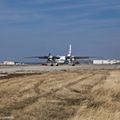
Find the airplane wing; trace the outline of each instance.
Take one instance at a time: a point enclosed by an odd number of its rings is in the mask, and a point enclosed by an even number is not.
[[[87,56],[67,56],[66,59],[72,59],[70,58],[79,59],[89,59],[91,57]]]
[[[87,56],[74,56],[74,59],[89,59],[91,57]]]
[[[60,59],[60,57],[58,56],[51,56],[47,58],[57,59]]]
[[[74,59],[91,59],[95,58],[93,59],[98,58],[96,59],[101,58],[103,57],[93,56],[73,56]]]
[[[59,59],[61,57],[57,56],[33,56],[29,57],[24,57],[27,58],[32,58],[45,59]]]
[[[44,59],[48,59],[48,56],[32,56],[30,57],[24,57],[27,58],[35,58]]]

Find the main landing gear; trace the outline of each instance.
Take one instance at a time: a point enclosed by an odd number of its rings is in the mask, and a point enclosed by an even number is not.
[[[48,63],[49,66],[59,66],[59,64],[57,63]]]

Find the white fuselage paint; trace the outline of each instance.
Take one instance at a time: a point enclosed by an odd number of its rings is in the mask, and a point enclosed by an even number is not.
[[[58,56],[61,58],[57,59],[56,60],[57,63],[62,63],[60,64],[65,63],[66,59],[66,57],[64,56]]]

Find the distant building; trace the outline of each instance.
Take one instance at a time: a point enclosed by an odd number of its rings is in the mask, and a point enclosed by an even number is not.
[[[93,64],[120,64],[120,60],[111,60],[107,59],[109,60],[93,60]]]
[[[3,65],[14,65],[17,64],[13,61],[3,61]]]

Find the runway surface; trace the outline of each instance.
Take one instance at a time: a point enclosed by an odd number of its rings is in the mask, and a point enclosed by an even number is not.
[[[4,76],[6,74],[26,73],[38,73],[43,72],[58,71],[65,70],[69,70],[73,69],[71,70],[82,69],[92,69],[90,70],[95,69],[120,69],[120,65],[80,65],[72,66],[68,65],[56,66],[49,66],[33,65],[23,65],[21,66],[0,66],[0,76]]]

